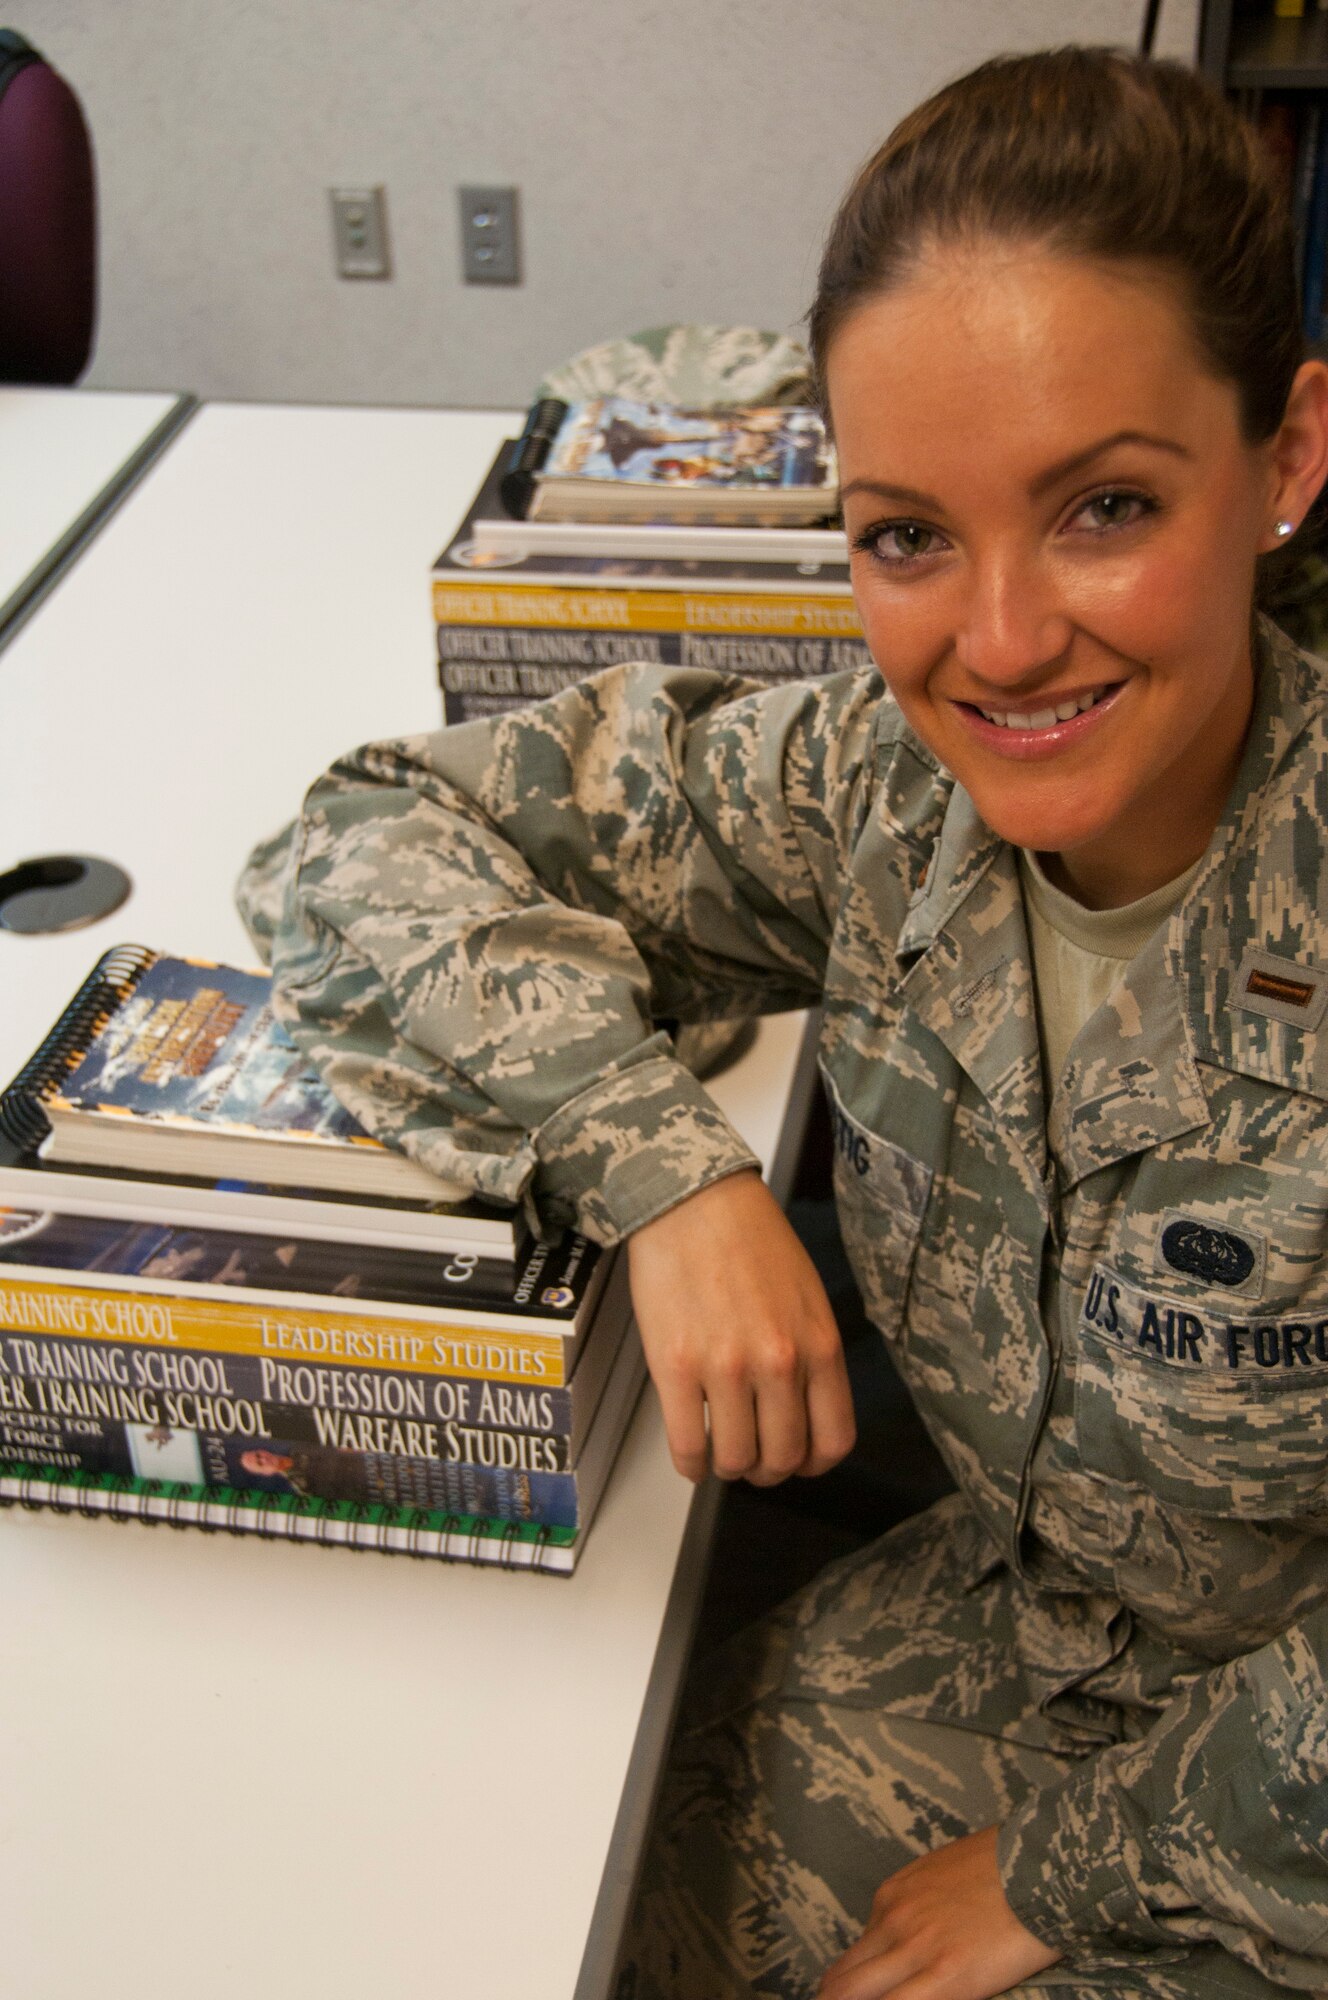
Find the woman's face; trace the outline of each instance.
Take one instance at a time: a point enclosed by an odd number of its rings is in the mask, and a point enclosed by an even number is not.
[[[993,242],[931,255],[905,284],[857,308],[832,341],[826,370],[856,597],[871,650],[909,723],[969,793],[987,824],[1012,843],[1059,856],[1064,884],[1097,906],[1125,902],[1176,876],[1204,850],[1231,784],[1251,709],[1250,613],[1256,552],[1274,544],[1278,476],[1272,448],[1243,442],[1236,389],[1206,371],[1184,314],[1162,274]]]

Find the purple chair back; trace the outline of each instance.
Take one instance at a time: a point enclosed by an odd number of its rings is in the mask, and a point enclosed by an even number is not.
[[[73,383],[87,363],[91,351],[96,313],[96,241],[95,180],[90,140],[79,102],[69,85],[18,35],[0,30],[0,383]]]

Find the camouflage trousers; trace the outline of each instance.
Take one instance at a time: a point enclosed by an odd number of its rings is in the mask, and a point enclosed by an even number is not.
[[[862,1931],[881,1880],[918,1854],[1006,1818],[1034,1791],[1056,1783],[1084,1754],[1147,1726],[1093,1697],[1048,1704],[1017,1650],[1029,1651],[1029,1631],[1011,1600],[1020,1588],[992,1553],[957,1495],[826,1570],[804,1592],[692,1670],[620,1971],[615,2000],[812,2000],[825,1969]],[[1027,2000],[1286,2000],[1288,1991],[1212,1944],[1156,1953],[1123,1949],[1092,1961],[1064,1962],[1009,1991]]]

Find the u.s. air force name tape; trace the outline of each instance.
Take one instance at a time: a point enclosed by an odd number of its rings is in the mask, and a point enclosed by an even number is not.
[[[1134,1286],[1107,1265],[1098,1262],[1086,1291],[1079,1323],[1080,1335],[1093,1340],[1099,1353],[1104,1344],[1161,1364],[1212,1375],[1296,1373],[1315,1368],[1328,1373],[1328,1304],[1293,1315],[1237,1318],[1197,1309],[1194,1304]]]

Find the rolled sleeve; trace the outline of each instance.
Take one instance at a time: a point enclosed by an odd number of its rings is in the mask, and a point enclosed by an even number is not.
[[[575,1213],[584,1232],[605,1243],[619,1240],[714,1181],[744,1169],[760,1170],[760,1163],[717,1108],[705,1089],[675,1058],[660,1055],[619,1070],[561,1108],[535,1135],[541,1193],[551,1207]]]

